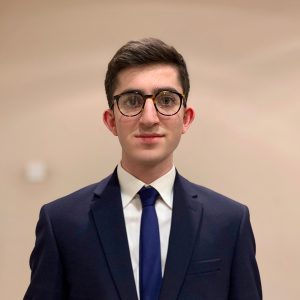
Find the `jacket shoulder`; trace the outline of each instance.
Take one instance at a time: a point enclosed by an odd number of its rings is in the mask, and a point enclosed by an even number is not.
[[[188,180],[182,176],[178,174],[178,181],[184,186],[185,190],[189,193],[193,195],[193,198],[198,201],[201,201],[204,206],[208,208],[212,206],[214,210],[218,210],[235,212],[239,211],[239,212],[247,210],[247,206],[222,194],[215,191],[211,189],[198,184],[192,182]]]
[[[109,181],[112,175],[110,175],[103,179],[99,182],[91,184],[69,194],[59,198],[44,205],[43,204],[43,209],[44,209],[50,212],[54,210],[55,211],[61,211],[59,210],[67,211],[65,210],[73,211],[77,208],[81,208],[85,206],[90,206],[90,204],[94,199],[94,194],[99,194],[105,188]]]

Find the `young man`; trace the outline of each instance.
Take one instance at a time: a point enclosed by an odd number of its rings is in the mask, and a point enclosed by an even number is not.
[[[105,84],[109,108],[103,113],[103,120],[108,129],[119,139],[122,150],[121,161],[112,175],[103,180],[44,206],[41,211],[36,233],[36,244],[30,259],[32,273],[31,282],[24,299],[45,300],[79,299],[104,300],[126,299],[131,300],[171,300],[175,299],[188,300],[255,300],[262,299],[260,279],[255,257],[255,245],[247,207],[201,186],[191,183],[177,173],[173,164],[173,153],[179,142],[182,134],[187,131],[195,116],[194,110],[187,106],[189,87],[189,77],[183,57],[172,47],[159,40],[151,38],[127,43],[117,52],[108,65]]]

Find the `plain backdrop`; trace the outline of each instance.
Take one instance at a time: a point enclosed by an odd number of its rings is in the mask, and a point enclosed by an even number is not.
[[[300,87],[300,1],[267,0],[237,1],[232,0],[106,1],[80,1],[0,0],[0,244],[0,298],[7,300],[21,299],[29,282],[30,272],[28,262],[35,238],[34,231],[41,205],[89,184],[98,181],[112,171],[121,156],[117,139],[109,133],[102,123],[102,112],[107,107],[103,83],[108,62],[119,47],[129,40],[152,36],[160,38],[176,47],[186,59],[191,79],[191,92],[188,102],[197,110],[197,118],[177,149],[175,163],[179,171],[191,180],[235,199],[249,206],[257,244],[257,258],[260,268],[265,299],[276,300],[298,300],[300,293],[299,279],[300,225],[299,215],[300,143],[299,139]],[[26,176],[26,168],[36,160],[46,167],[46,176],[41,182],[31,183]]]

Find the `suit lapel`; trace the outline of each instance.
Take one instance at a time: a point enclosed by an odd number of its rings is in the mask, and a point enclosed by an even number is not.
[[[102,244],[112,276],[121,299],[128,299],[137,300],[137,296],[131,262],[126,230],[121,199],[120,189],[116,171],[115,171],[110,178],[106,180],[107,184],[100,185],[95,191],[95,196],[96,200],[92,208],[92,212],[96,226],[98,234]]]
[[[167,258],[166,263],[162,288],[161,293],[160,300],[177,299],[181,287],[184,280],[186,271],[193,251],[195,242],[201,222],[202,214],[202,206],[198,198],[197,193],[193,192],[192,185],[182,177],[177,174],[174,185],[174,195],[172,219]]]

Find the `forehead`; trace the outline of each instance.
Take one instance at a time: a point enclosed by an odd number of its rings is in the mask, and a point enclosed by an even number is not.
[[[117,94],[129,89],[138,89],[146,93],[150,93],[157,88],[161,88],[166,87],[173,88],[182,93],[182,87],[179,80],[179,75],[178,71],[176,67],[172,65],[162,64],[152,64],[154,65],[149,65],[133,67],[125,69],[120,72],[117,77],[117,82],[116,89],[115,93]]]

